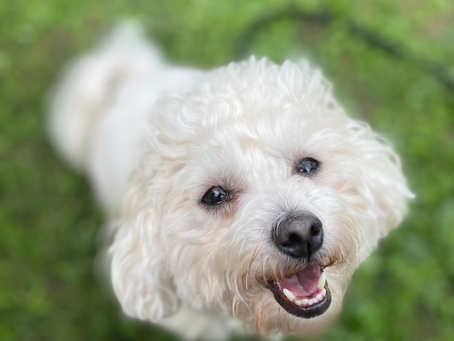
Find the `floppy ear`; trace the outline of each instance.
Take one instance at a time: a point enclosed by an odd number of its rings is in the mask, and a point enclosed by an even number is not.
[[[162,184],[159,179],[166,175],[160,174],[156,171],[150,171],[149,165],[142,165],[134,172],[119,223],[118,231],[113,244],[110,249],[112,259],[111,266],[111,272],[113,287],[125,313],[131,316],[155,322],[176,312],[179,306],[179,301],[176,295],[172,277],[166,268],[166,257],[161,240],[161,212],[159,205],[162,200],[159,189]]]
[[[403,219],[407,211],[407,200],[415,197],[409,189],[401,169],[401,164],[399,156],[393,150],[388,141],[378,134],[372,131],[368,123],[352,120],[349,127],[349,131],[354,150],[361,160],[355,164],[359,194],[364,201],[362,205],[367,207],[365,213],[369,216],[370,226],[363,226],[366,233],[374,236],[374,240],[385,237],[392,229],[398,226]]]

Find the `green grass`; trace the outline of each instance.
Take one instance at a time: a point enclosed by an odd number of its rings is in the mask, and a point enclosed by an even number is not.
[[[93,264],[98,251],[97,234],[104,220],[93,201],[86,179],[72,172],[56,158],[46,139],[43,100],[48,89],[64,65],[77,54],[93,45],[99,37],[122,17],[138,17],[175,62],[209,68],[226,63],[239,56],[238,43],[254,22],[288,7],[286,1],[210,1],[194,0],[152,1],[0,0],[0,340],[40,341],[55,340],[172,340],[172,336],[147,324],[125,319],[110,292],[94,275]],[[379,248],[356,273],[346,297],[344,311],[333,328],[316,340],[454,340],[454,93],[420,65],[420,60],[433,62],[446,67],[445,76],[454,77],[454,3],[447,0],[311,1],[293,1],[294,7],[309,12],[328,11],[335,14],[337,19],[327,25],[284,17],[264,25],[242,45],[241,54],[265,55],[279,63],[289,56],[305,55],[321,68],[332,81],[338,98],[353,116],[364,119],[390,139],[401,156],[411,187],[417,196],[403,225],[382,242]],[[372,46],[348,31],[348,22],[353,22],[398,47],[407,57],[399,58]]]

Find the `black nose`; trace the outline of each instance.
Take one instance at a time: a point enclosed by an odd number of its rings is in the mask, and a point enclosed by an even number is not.
[[[318,218],[311,214],[307,213],[298,213],[296,214],[292,214],[287,217],[281,222],[275,226],[272,236],[274,242],[280,251],[294,258],[300,259],[303,258],[310,260],[311,256],[318,250],[319,250],[323,242],[323,232],[322,223]]]

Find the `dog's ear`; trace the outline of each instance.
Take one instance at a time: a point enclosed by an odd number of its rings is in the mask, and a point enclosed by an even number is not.
[[[122,211],[116,236],[110,251],[111,255],[111,273],[113,287],[125,313],[131,316],[156,322],[176,312],[180,303],[176,295],[172,277],[167,268],[166,254],[161,238],[161,212],[159,208],[162,198],[158,197],[160,185],[155,187],[154,182],[160,183],[161,177],[147,167],[141,166],[134,173],[131,179],[130,186]]]
[[[393,150],[388,141],[377,133],[373,132],[367,123],[352,120],[350,126],[349,132],[353,146],[353,150],[360,159],[354,165],[356,176],[356,188],[363,202],[358,205],[365,207],[365,213],[369,218],[370,223],[363,227],[366,233],[374,240],[385,237],[391,230],[400,224],[406,213],[408,199],[414,198],[413,194],[408,188],[406,180],[402,172],[400,158]]]

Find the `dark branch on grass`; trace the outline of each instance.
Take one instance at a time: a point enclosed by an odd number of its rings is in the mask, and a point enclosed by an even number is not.
[[[277,21],[285,19],[319,24],[323,26],[328,26],[335,22],[341,23],[344,28],[352,36],[363,41],[371,47],[382,51],[393,57],[404,61],[430,74],[435,78],[448,90],[454,92],[454,79],[449,76],[447,71],[444,66],[431,61],[421,59],[405,51],[385,38],[366,28],[358,25],[352,21],[329,12],[307,12],[293,7],[289,7],[281,11],[270,15],[264,16],[252,23],[238,39],[235,48],[235,59],[239,60],[243,59],[247,56],[251,43],[256,35],[264,28]]]

